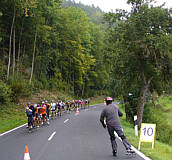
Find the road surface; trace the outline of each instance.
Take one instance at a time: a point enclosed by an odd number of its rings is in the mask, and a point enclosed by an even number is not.
[[[89,109],[81,110],[77,116],[74,112],[70,114],[65,114],[61,117],[59,117],[55,120],[50,121],[50,126],[42,126],[39,130],[29,133],[25,126],[7,134],[0,136],[0,160],[24,160],[24,149],[26,144],[29,148],[29,153],[32,160],[115,160],[125,160],[129,159],[140,160],[144,160],[136,154],[135,158],[131,157],[125,155],[125,150],[120,140],[117,139],[118,146],[118,150],[117,157],[112,156],[111,146],[109,136],[107,132],[101,125],[99,121],[99,117],[102,109],[103,109],[103,105],[98,105],[92,106]]]

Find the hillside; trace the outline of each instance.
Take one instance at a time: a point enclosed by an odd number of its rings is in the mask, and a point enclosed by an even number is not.
[[[62,6],[64,7],[69,6],[69,7],[71,6],[82,9],[87,15],[93,23],[98,24],[96,25],[100,25],[102,23],[103,19],[103,15],[105,14],[99,7],[95,7],[94,5],[91,6],[80,3],[82,2],[78,3],[77,3],[73,0],[63,0],[63,2]]]

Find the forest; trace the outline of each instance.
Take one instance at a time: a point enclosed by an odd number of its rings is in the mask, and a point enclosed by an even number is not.
[[[3,105],[10,102],[17,103],[19,98],[30,95],[35,92],[39,92],[39,90],[48,90],[52,91],[56,90],[67,93],[75,97],[91,97],[97,95],[109,95],[124,102],[125,107],[126,117],[128,121],[132,120],[134,115],[138,114],[138,124],[141,124],[143,118],[144,108],[147,102],[154,104],[154,95],[160,95],[164,93],[171,94],[172,90],[172,9],[165,8],[163,6],[154,7],[151,0],[129,0],[125,2],[132,5],[132,10],[129,12],[124,10],[118,9],[114,12],[104,13],[100,8],[93,6],[88,6],[81,3],[78,4],[70,0],[66,1],[56,0],[4,0],[0,2],[0,103]]]

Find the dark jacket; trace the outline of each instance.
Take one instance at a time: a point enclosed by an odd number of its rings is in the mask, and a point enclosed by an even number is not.
[[[121,117],[123,114],[122,113],[116,104],[110,104],[106,106],[101,113],[100,120],[100,121],[105,128],[104,120],[106,117],[106,122],[107,126],[115,127],[115,128],[119,127],[121,128],[120,118],[118,117]]]

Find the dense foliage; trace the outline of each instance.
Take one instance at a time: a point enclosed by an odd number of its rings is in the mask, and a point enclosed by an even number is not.
[[[131,4],[132,8],[131,13],[124,10],[118,10],[114,13],[108,13],[104,15],[104,24],[101,24],[103,13],[100,9],[93,6],[88,6],[69,0],[64,1],[58,0],[4,0],[0,2],[0,103],[6,103],[11,100],[17,102],[21,96],[26,96],[40,89],[55,90],[65,92],[77,97],[86,97],[98,95],[109,95],[113,97],[118,97],[124,100],[127,120],[133,120],[133,116],[137,113],[139,125],[141,124],[144,111],[144,105],[152,99],[153,92],[161,95],[163,91],[170,92],[172,88],[172,9],[166,9],[162,6],[154,7],[149,0],[128,0],[127,2]]]
[[[71,6],[82,9],[87,15],[91,20],[93,23],[100,25],[102,24],[104,12],[98,7],[96,7],[93,5],[91,6],[82,4],[81,2],[77,3],[73,0],[65,0],[62,4],[63,7],[70,6]]]
[[[29,85],[26,87],[30,87],[44,89],[58,90],[67,92],[77,96],[88,96],[102,93],[102,91],[107,79],[106,69],[103,62],[103,44],[104,34],[99,25],[94,24],[86,14],[86,13],[79,8],[71,7],[61,7],[62,3],[60,0],[55,1],[53,0],[32,0],[28,1],[22,0],[6,0],[0,2],[0,55],[1,67],[0,76],[2,80],[7,82],[11,79],[20,79],[21,76],[28,81]],[[16,81],[12,80],[15,84],[9,84],[14,88],[16,85]]]
[[[153,7],[149,1],[137,0],[130,0],[127,2],[132,4],[132,10],[130,13],[126,11],[122,10],[117,10],[116,13],[110,13],[105,15],[106,22],[109,26],[107,44],[109,53],[108,58],[112,60],[111,62],[112,72],[110,82],[109,84],[111,88],[113,88],[123,97],[125,102],[129,102],[129,94],[139,98],[137,98],[137,104],[135,108],[137,111],[139,127],[141,123],[144,110],[144,106],[147,100],[151,99],[151,93],[156,92],[160,95],[164,89],[170,90],[171,83],[172,63],[172,22],[172,10],[161,8],[163,7]],[[126,111],[128,119],[133,119],[133,115],[129,113],[129,107],[132,107],[126,103]]]

